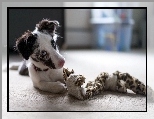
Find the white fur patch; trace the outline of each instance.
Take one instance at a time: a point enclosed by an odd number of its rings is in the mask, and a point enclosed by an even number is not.
[[[49,55],[49,59],[50,57],[51,59],[57,69],[58,68],[60,67],[58,65],[61,60],[65,60],[63,56],[60,54],[58,49],[55,50],[52,46],[51,44],[51,40],[54,38],[55,42],[57,40],[57,36],[55,33],[53,38],[52,37],[52,36],[48,34],[47,34],[37,31],[37,27],[33,32],[33,34],[37,34],[37,42],[39,45],[39,47],[33,51],[35,52],[33,53],[37,52],[37,50],[43,51],[42,50],[46,51]],[[35,65],[39,67],[40,63],[36,63],[35,61]],[[32,55],[33,57],[33,54]]]

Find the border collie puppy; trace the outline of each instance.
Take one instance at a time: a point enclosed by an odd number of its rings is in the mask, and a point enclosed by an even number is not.
[[[60,93],[65,92],[67,88],[66,87],[64,82],[63,73],[63,66],[65,62],[65,61],[64,57],[60,54],[56,42],[58,36],[56,32],[56,30],[59,26],[59,22],[54,20],[44,19],[43,20],[39,22],[36,26],[35,30],[32,32],[28,30],[22,36],[17,39],[16,43],[16,47],[19,52],[25,60],[28,60],[28,67],[29,75],[32,80],[34,87],[35,87],[41,90],[56,93]]]

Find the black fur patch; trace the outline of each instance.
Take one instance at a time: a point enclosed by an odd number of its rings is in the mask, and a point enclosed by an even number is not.
[[[36,47],[38,47],[36,44],[37,37],[36,33],[34,36],[31,32],[31,30],[30,32],[29,30],[25,32],[22,36],[17,39],[16,43],[16,47],[19,52],[23,57],[24,58],[27,60],[29,59],[29,57],[33,52]]]
[[[35,55],[36,59],[43,63],[45,65],[51,68],[52,69],[56,69],[55,65],[54,64],[51,59],[50,57],[49,59],[49,53],[47,51],[43,50],[42,51],[38,50],[39,51],[35,52]]]
[[[40,61],[35,58],[31,57],[34,61],[38,62]]]
[[[56,50],[57,46],[55,41],[53,40],[51,40],[51,44],[54,49]]]
[[[43,20],[39,22],[36,26],[38,29],[38,31],[42,32],[45,31],[49,33],[50,34],[54,33],[57,28],[59,25],[58,21],[52,20],[54,21],[52,21],[48,19],[43,19]]]
[[[55,65],[52,61],[51,59],[44,61],[43,63],[47,66],[51,68],[56,69]]]

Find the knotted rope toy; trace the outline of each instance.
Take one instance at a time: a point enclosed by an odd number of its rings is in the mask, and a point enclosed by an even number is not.
[[[68,91],[68,94],[73,96],[77,98],[78,99],[83,100],[88,99],[94,96],[95,95],[99,94],[103,91],[108,90],[115,91],[123,93],[127,93],[127,89],[129,89],[133,91],[133,92],[137,94],[146,95],[146,86],[140,81],[134,77],[132,76],[128,73],[122,73],[118,71],[117,71],[110,75],[106,72],[103,72],[98,75],[94,81],[89,81],[84,88],[83,85],[85,83],[85,79],[87,79],[82,75],[78,75],[74,74],[74,70],[69,71],[69,69],[63,68],[63,76],[65,80]]]

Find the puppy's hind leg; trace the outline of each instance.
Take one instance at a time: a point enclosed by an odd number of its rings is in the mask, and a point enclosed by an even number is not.
[[[23,62],[13,62],[9,64],[9,69],[12,70],[18,70],[18,73],[21,75],[28,75],[28,68],[26,64],[26,60],[21,61]]]
[[[25,59],[22,63],[21,61],[19,68],[18,66],[18,71],[20,75],[29,75],[28,70],[28,68],[26,64],[26,60]]]

